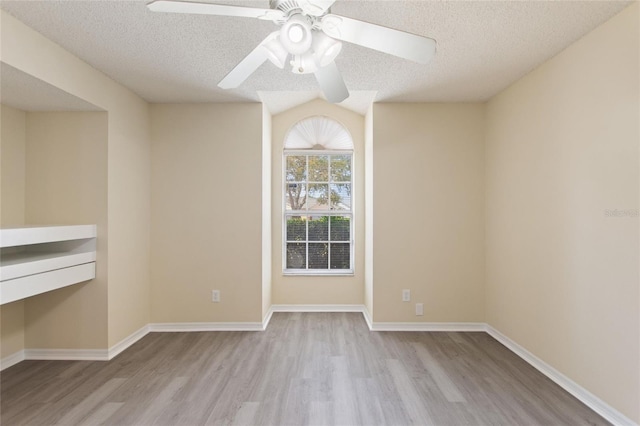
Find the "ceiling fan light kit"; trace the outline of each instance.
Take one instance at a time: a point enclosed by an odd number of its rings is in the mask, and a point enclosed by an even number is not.
[[[299,55],[305,53],[310,49],[312,42],[312,37],[311,26],[308,20],[301,14],[294,14],[284,23],[280,32],[280,41],[286,50],[293,55]]]
[[[290,63],[292,67],[292,72],[296,74],[304,74],[315,73],[318,69],[318,65],[315,57],[311,52],[307,52],[302,55],[294,55]]]
[[[339,41],[328,36],[322,32],[318,31],[314,31],[313,42],[313,49],[315,53],[318,64],[321,67],[327,66],[329,63],[333,62],[340,52],[342,48],[342,43]]]
[[[245,17],[269,20],[281,26],[281,30],[270,34],[232,70],[220,82],[217,86],[227,89],[238,87],[259,67],[268,60],[282,70],[289,56],[293,74],[306,74],[313,73],[326,97],[331,102],[340,103],[350,95],[334,61],[340,52],[344,41],[420,63],[426,63],[435,55],[436,43],[433,39],[349,18],[331,14],[329,9],[337,0],[270,0],[270,9],[265,9],[207,3],[170,0],[154,0],[146,5],[151,11],[160,12]]]
[[[276,66],[281,69],[283,69],[289,54],[282,44],[279,40],[280,32],[273,32],[261,45],[265,50],[268,59]]]

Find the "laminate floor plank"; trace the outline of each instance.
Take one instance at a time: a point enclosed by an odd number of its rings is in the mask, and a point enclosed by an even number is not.
[[[112,417],[115,412],[121,408],[124,403],[111,402],[107,402],[101,406],[90,415],[88,416],[81,422],[78,424],[85,426],[92,426],[101,425],[105,423]]]
[[[422,425],[426,426],[435,425],[432,416],[429,412],[428,405],[418,395],[418,393],[407,371],[400,361],[396,359],[392,359],[387,361],[387,366],[390,371],[401,400],[404,406],[404,410],[408,415],[410,419],[410,423],[414,425]]]
[[[35,403],[28,405],[22,405],[20,410],[16,410],[9,413],[2,412],[2,418],[0,424],[5,425],[28,425],[32,426],[49,425],[51,424],[48,414],[51,408],[52,404],[46,403]]]
[[[360,420],[362,425],[384,425],[384,413],[380,402],[379,395],[376,389],[376,384],[374,378],[357,378],[354,380],[355,398],[355,403],[358,410]]]
[[[426,346],[417,342],[413,342],[412,346],[426,371],[432,378],[441,392],[449,402],[466,402],[464,397],[441,365],[430,353]]]
[[[42,402],[49,402],[40,395],[51,395],[49,388],[52,383],[57,384],[59,372],[65,371],[61,363],[53,363],[45,361],[40,361],[34,364],[34,371],[24,370],[24,378],[17,382],[9,380],[6,385],[6,389],[13,398],[13,403],[18,404],[24,401],[29,404],[34,400]],[[30,378],[36,378],[42,384],[37,389],[29,385]],[[57,390],[56,395],[63,394]],[[3,389],[5,389],[5,385],[3,380]],[[69,365],[67,362],[65,365]]]
[[[239,409],[230,425],[235,426],[251,426],[255,424],[254,419],[258,411],[260,406],[260,402],[244,402]]]
[[[150,402],[147,408],[136,422],[136,425],[143,426],[156,424],[164,419],[164,412],[167,406],[178,391],[183,387],[184,387],[188,379],[185,377],[177,377],[170,380],[166,385]]]
[[[132,426],[145,425],[188,426],[211,425],[367,425],[434,425],[438,426],[517,425],[608,425],[606,421],[485,333],[370,332],[360,313],[274,313],[269,326],[264,332],[150,333],[110,362],[64,361],[25,361],[0,373],[0,423],[10,425],[97,425]]]
[[[357,401],[355,397],[355,392],[346,357],[342,356],[333,356],[330,361],[332,366],[331,381],[331,399],[333,403],[334,413],[333,417],[336,424],[353,425],[362,423],[359,418],[359,414],[357,408]]]
[[[73,404],[75,405],[59,419],[58,423],[62,425],[79,424],[94,410],[94,408],[104,402],[108,396],[110,394],[127,380],[123,378],[112,378],[102,385],[90,393],[77,404]]]
[[[331,425],[336,424],[333,418],[333,413],[334,411],[332,402],[314,401],[309,404],[309,412],[307,425],[312,426],[320,426]]]

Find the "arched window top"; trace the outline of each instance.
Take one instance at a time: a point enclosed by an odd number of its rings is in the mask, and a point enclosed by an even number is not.
[[[341,124],[334,120],[324,116],[315,116],[300,121],[291,128],[284,141],[284,150],[322,149],[329,150],[354,150],[354,145],[351,136],[347,129]]]

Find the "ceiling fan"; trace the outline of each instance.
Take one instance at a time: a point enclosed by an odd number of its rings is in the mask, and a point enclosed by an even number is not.
[[[326,97],[331,102],[340,103],[350,95],[334,60],[341,51],[343,41],[355,44],[420,63],[426,63],[435,55],[436,43],[433,39],[330,13],[330,8],[337,0],[270,0],[270,9],[255,8],[230,5],[169,0],[154,0],[146,5],[151,11],[177,13],[245,17],[272,21],[281,26],[280,30],[270,34],[220,81],[218,86],[224,89],[236,88],[241,84],[259,67],[268,60],[281,69],[288,63],[295,74],[304,74],[313,73]]]

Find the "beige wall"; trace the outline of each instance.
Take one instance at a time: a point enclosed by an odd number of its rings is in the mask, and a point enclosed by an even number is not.
[[[262,197],[261,193],[262,165],[262,112],[260,104],[230,104],[167,105],[153,105],[151,110],[152,166],[152,238],[151,259],[152,281],[152,322],[262,322]],[[211,293],[213,289],[221,290],[221,303],[211,303]]]
[[[26,121],[26,112],[0,104],[1,111],[0,120],[0,180],[1,184],[0,197],[0,226],[7,227],[24,225],[25,191]],[[0,320],[1,324],[0,339],[0,359],[11,355],[24,349],[24,301],[17,301],[0,307]]]
[[[103,112],[74,112],[40,113],[29,112],[27,116],[26,151],[26,194],[25,223],[30,224],[98,224],[96,279],[91,281],[25,299],[26,347],[42,349],[67,348],[97,349],[107,347],[107,253],[105,243],[107,219],[107,114]]]
[[[373,148],[373,106],[370,106],[365,116],[365,145],[364,149],[365,153],[365,249],[365,268],[364,303],[369,320],[372,320],[373,315],[374,285],[373,263],[374,231],[374,193]]]
[[[3,105],[0,105],[1,109],[0,122],[1,133],[0,140],[1,193],[0,202],[0,225],[4,227],[19,226],[24,224],[25,206],[25,189],[26,127],[26,112]]]
[[[273,116],[272,125],[272,231],[272,304],[355,304],[362,305],[364,301],[364,118],[360,115],[322,100],[318,99]],[[284,138],[291,127],[301,120],[316,115],[325,115],[344,125],[350,133],[354,142],[354,187],[353,196],[354,200],[355,248],[354,276],[327,277],[317,276],[282,276],[282,209],[283,203],[282,162]]]
[[[636,422],[640,422],[639,283],[638,216],[607,217],[607,210],[638,209],[639,77],[638,4],[637,2],[490,101],[488,107],[486,164],[487,270],[487,320],[491,325]]]
[[[373,165],[375,173],[373,208],[375,220],[373,224],[375,243],[373,250],[373,314],[375,322],[484,322],[484,106],[480,104],[374,104],[373,143]],[[411,303],[402,302],[402,289],[411,289]],[[424,316],[415,316],[415,303],[424,303]]]
[[[0,319],[0,331],[1,335],[0,348],[0,359],[10,356],[24,350],[25,346],[24,317],[24,302],[22,300],[3,305],[0,309],[1,318]]]
[[[151,190],[151,152],[148,105],[130,93],[126,93],[117,105],[109,110],[108,207],[109,235],[108,239],[109,281],[108,301],[109,337],[109,348],[150,322],[150,274]]]
[[[108,311],[108,335],[103,344],[111,346],[148,323],[149,319],[149,284],[150,154],[148,128],[148,105],[131,92],[3,11],[0,11],[1,29],[1,40],[0,59],[15,68],[101,108],[108,112],[107,149],[108,186],[106,195],[108,199],[108,228],[102,229],[101,245],[108,251],[109,263],[101,266],[108,268],[108,293],[103,294]],[[56,326],[63,328],[76,318],[64,317]],[[79,348],[86,348],[85,341],[78,341]],[[86,344],[94,345],[94,339],[90,337]],[[50,344],[60,347],[56,342]]]
[[[262,222],[262,318],[265,320],[272,303],[271,298],[272,274],[272,256],[271,252],[272,240],[272,230],[271,201],[272,194],[271,187],[271,175],[272,169],[271,165],[272,157],[271,153],[272,135],[272,117],[266,106],[262,105],[262,174],[261,178],[262,196],[262,208],[261,212]]]

